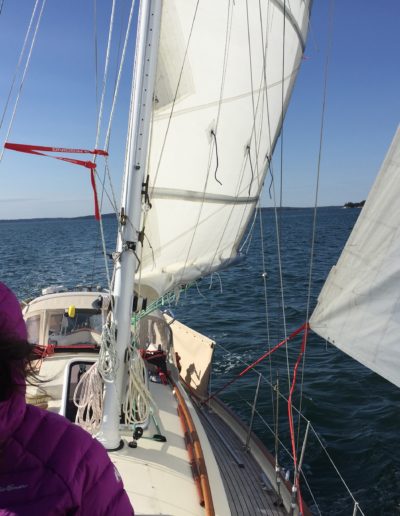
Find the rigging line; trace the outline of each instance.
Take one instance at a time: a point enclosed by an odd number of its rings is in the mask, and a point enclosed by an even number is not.
[[[247,249],[244,252],[244,254],[248,254],[249,249],[251,244],[254,228],[258,213],[257,210],[260,209],[259,202],[258,200],[258,205],[254,211],[253,220],[251,224],[250,228],[245,239],[242,244],[239,250],[239,252],[243,252],[242,251],[245,247],[248,241]]]
[[[215,125],[215,131],[218,130],[221,108],[223,97],[229,52],[233,19],[233,11],[231,3],[231,0],[228,0],[228,9],[226,21],[224,51],[224,57],[218,106],[217,115],[217,119]],[[198,212],[197,220],[193,234],[191,239],[186,257],[184,266],[181,277],[182,278],[186,270],[186,267],[193,244],[203,209],[211,166],[212,154],[212,148],[211,148],[208,162],[207,169],[203,190],[203,198],[200,206]],[[229,217],[222,232],[218,246],[216,248],[208,270],[208,274],[212,269],[215,259],[231,217]],[[215,171],[215,179],[222,185],[222,183],[216,178],[216,173],[218,166],[218,153],[216,137],[214,130],[212,130],[211,134],[214,138],[214,142],[216,150],[217,163],[217,167]],[[230,213],[232,214],[233,207]]]
[[[211,153],[210,153],[206,176],[205,178],[203,190],[203,198],[198,210],[197,218],[188,248],[184,264],[180,278],[180,282],[182,282],[182,279],[185,273],[190,254],[193,244],[200,222],[201,215],[203,210],[205,196],[210,172],[211,162]],[[195,15],[197,14],[197,10],[199,3],[197,3],[196,7],[196,11]],[[168,129],[170,124],[171,117],[168,123]],[[225,50],[226,46],[227,39],[225,39]],[[229,18],[229,8],[228,10],[228,20]],[[224,76],[225,70],[223,70],[223,78]],[[192,30],[194,22],[193,22],[191,30]],[[207,271],[210,272],[211,268]],[[171,116],[172,118],[172,111]],[[230,8],[230,2],[229,5]]]
[[[124,44],[114,91],[112,103],[104,145],[108,150],[110,140],[112,123],[119,91],[119,86],[126,55],[126,50],[129,37],[135,2],[136,1],[132,0],[130,12],[126,31]],[[116,198],[109,167],[109,162],[106,158],[103,177],[101,181],[102,185],[101,207],[103,203],[103,193],[105,192],[115,213],[117,214],[118,210]],[[111,191],[112,200],[105,189],[105,185],[106,175],[108,179]],[[107,252],[104,244],[103,246],[103,251],[106,268],[108,267]],[[101,124],[100,121],[100,114],[99,112],[98,125],[98,131]],[[103,92],[105,91],[105,86]]]
[[[306,326],[307,325],[303,324],[293,332],[285,339],[281,341],[262,355],[256,360],[248,366],[237,375],[227,382],[210,396],[206,399],[202,401],[202,405],[206,404],[209,401],[233,383],[246,374],[261,362],[271,355],[274,352],[285,344],[289,341],[293,340],[296,336],[304,330],[306,331]]]
[[[330,455],[327,449],[324,445],[317,432],[314,428],[312,424],[310,422],[310,429],[312,430],[320,445],[338,476],[351,498],[352,498],[353,502],[358,503],[351,491],[346,482],[340,473],[339,469],[338,469]],[[365,515],[360,506],[358,506],[358,511],[364,516],[366,516]]]
[[[98,87],[98,49],[97,26],[97,0],[93,0],[93,20],[94,26],[93,30],[94,42],[94,55],[95,77],[95,86],[96,108],[96,123],[99,115],[99,110]]]
[[[105,62],[104,66],[103,85],[101,96],[100,105],[97,121],[96,141],[95,148],[98,146],[100,138],[101,123],[103,115],[104,106],[104,102],[107,84],[109,63],[110,63],[110,55],[112,38],[113,34],[115,15],[115,0],[113,0],[111,11],[106,54]],[[111,284],[110,271],[108,265],[108,261],[103,221],[100,213],[100,220],[99,220],[101,239],[103,250],[104,264],[106,271],[108,287],[111,292]],[[94,174],[94,181],[96,181],[97,174]],[[103,183],[103,192],[104,190],[104,181]]]
[[[249,15],[248,0],[246,0],[246,9],[247,31],[248,40],[249,60],[250,74],[251,96],[252,101],[253,119],[253,128],[255,127],[256,115],[255,105],[254,100],[254,94],[253,73],[252,58],[251,47],[250,26]],[[255,143],[255,147],[257,150],[257,140],[255,130],[254,132]]]
[[[0,123],[0,128],[2,127],[6,113],[7,112],[12,93],[18,73],[26,47],[31,30],[34,18],[36,13],[39,0],[36,0],[32,13],[28,27],[19,57],[14,74],[11,85],[2,115]],[[1,7],[2,10],[3,3]],[[1,9],[0,12],[1,14]]]
[[[257,177],[258,187],[256,195],[259,198],[262,186],[260,182],[259,165],[259,152],[261,144],[261,138],[264,115],[264,100],[262,96],[263,89],[262,86],[263,81],[267,87],[265,79],[265,53],[264,38],[262,22],[262,9],[259,1],[260,29],[261,27],[261,40],[263,59],[263,69],[261,74],[260,85],[258,92],[257,103],[254,111],[254,93],[252,90],[253,116],[253,122],[250,140],[250,144],[254,135],[257,165]],[[238,226],[236,241],[240,241],[243,237],[246,224],[242,224],[244,218],[247,210],[243,210],[241,220]],[[256,125],[256,116],[259,110],[260,102],[260,98],[262,98],[261,107],[261,114],[260,133],[259,142],[257,146]],[[251,49],[249,33],[249,22],[247,23],[248,33],[249,54],[251,54]],[[267,119],[269,124],[268,102],[266,103],[267,109]],[[251,65],[250,67],[251,78],[253,74]],[[243,175],[240,181],[239,189],[243,179]],[[249,60],[251,64],[251,55],[249,55]],[[269,13],[269,2],[268,4],[268,15]],[[267,42],[267,37],[265,40],[265,45]]]
[[[339,479],[341,480],[354,502],[356,501],[350,490],[347,485],[334,462],[329,453],[327,449],[324,445],[318,433],[310,422],[310,428],[313,433],[318,441],[321,447],[327,456],[333,467],[338,475]],[[220,348],[231,357],[232,352],[221,344],[217,342],[217,349]],[[293,405],[292,407],[295,412],[307,423],[310,421]],[[261,376],[263,380],[264,380],[273,387],[265,376],[257,370],[253,369],[254,374]],[[287,404],[288,399],[285,395],[280,392],[278,394]],[[239,362],[246,366],[250,364],[239,357]],[[268,425],[264,419],[262,415],[259,417]],[[291,456],[290,452],[287,453]],[[362,514],[364,513],[359,509]],[[287,449],[283,446],[286,451]]]
[[[101,193],[99,205],[100,207],[100,214],[102,211],[103,203],[105,194],[118,220],[118,208],[115,201],[115,196],[109,172],[108,172],[108,176],[110,180],[110,184],[112,191],[112,199],[110,196],[105,187],[105,178],[106,172],[104,172],[103,177],[101,181]],[[101,231],[99,226],[99,231],[97,235],[95,248],[93,252],[92,277],[92,284],[94,280],[95,262],[99,247],[98,243],[101,238]],[[105,244],[102,247],[102,251],[105,261],[108,257],[108,253],[104,254]],[[104,167],[108,170],[108,157],[106,157]],[[112,285],[112,279],[111,282]]]
[[[102,90],[100,104],[99,113],[97,123],[97,127],[95,143],[95,148],[97,148],[99,143],[100,138],[101,124],[104,107],[104,102],[107,83],[109,63],[110,59],[110,54],[114,23],[115,11],[115,6],[116,0],[113,0],[111,12],[110,17],[108,38],[107,45],[105,61],[103,78],[102,85]]]
[[[231,0],[229,0],[228,7],[228,11],[226,23],[225,36],[224,55],[223,68],[217,114],[217,118],[215,126],[216,131],[219,125],[221,109],[223,101],[223,96],[225,89],[225,84],[228,62],[231,38],[233,21],[233,9]],[[232,214],[238,198],[242,180],[241,178],[237,192],[236,199],[235,199],[219,239],[218,245],[216,247],[208,270],[211,271],[213,267],[215,259],[220,248],[227,229],[231,220]],[[199,212],[199,219],[203,206],[205,197],[205,193],[208,181],[209,171],[211,164],[211,153],[210,155],[206,180],[203,193],[203,200],[201,208]],[[244,173],[244,168],[242,171],[242,177]]]
[[[268,165],[271,175],[271,182],[269,192],[271,194],[271,186],[273,191],[274,214],[275,220],[275,229],[277,241],[277,247],[278,263],[280,286],[282,310],[284,337],[287,338],[287,331],[285,309],[285,300],[283,284],[283,276],[281,252],[280,233],[279,229],[276,202],[275,182],[273,180],[273,176],[272,157],[270,159],[267,155]],[[268,3],[267,20],[265,31],[265,46],[263,43],[263,71],[265,87],[267,117],[269,141],[269,149],[271,156],[272,156],[273,145],[271,137],[271,124],[268,93],[267,66],[268,36],[267,37],[270,20],[270,2]],[[287,345],[286,348],[286,359],[287,365],[288,385],[290,388],[290,371]],[[262,27],[262,21],[261,10],[260,13],[260,23]],[[283,112],[281,121],[283,121]],[[283,90],[283,83],[282,85],[282,92]],[[283,109],[283,102],[282,104],[282,111]]]
[[[328,83],[329,68],[332,49],[334,12],[334,7],[335,1],[331,0],[329,6],[329,28],[327,34],[327,51],[324,70],[324,81],[323,94],[320,125],[319,147],[317,163],[317,167],[315,191],[315,196],[313,214],[312,236],[311,241],[309,272],[306,313],[306,321],[309,321],[311,298],[312,278],[313,272],[315,243],[317,220],[317,212],[319,197],[319,190],[322,154],[324,138],[324,132]],[[306,355],[306,349],[303,356],[300,393],[300,411],[302,405],[304,374]],[[297,443],[299,443],[300,425],[299,420],[298,429]]]
[[[286,0],[284,0],[283,5],[283,27],[282,50],[282,83],[281,90],[281,119],[280,152],[280,203],[279,201],[280,210],[282,210],[283,200],[283,152],[284,130],[284,104],[285,74],[285,50],[286,28]],[[281,232],[281,211],[280,214],[280,222],[279,226]]]
[[[191,25],[186,46],[178,79],[172,104],[165,132],[163,141],[161,147],[160,154],[153,183],[155,186],[158,175],[165,146],[168,135],[171,122],[176,102],[181,81],[185,64],[193,31],[200,1],[201,0],[197,0]]]
[[[268,33],[268,29],[270,24],[270,20],[271,12],[270,7],[271,3],[268,1],[267,19],[265,27],[265,45],[264,42],[264,33],[262,15],[260,0],[258,1],[259,8],[261,32],[263,55],[263,74],[265,90],[265,97],[267,116],[269,147],[269,153],[272,157],[273,144],[271,138],[271,124],[268,93],[267,68]],[[280,242],[278,228],[276,228],[277,242],[278,259],[280,283],[282,310],[284,335],[287,339],[287,333],[285,311],[285,303],[283,287],[282,261],[281,259]],[[269,194],[271,198],[271,186],[273,186],[274,194],[275,220],[277,224],[276,208],[275,185],[273,181],[273,174],[271,158],[267,155],[268,166],[271,176],[271,182],[269,190]],[[289,366],[288,349],[286,345],[286,361],[288,376],[288,386],[290,386],[290,375]],[[272,389],[272,372],[270,372],[271,376],[270,384]],[[260,221],[263,219],[260,213]],[[268,318],[266,321],[268,326]],[[273,399],[273,393],[271,393],[272,397]],[[285,12],[284,15],[285,20]],[[273,402],[272,405],[274,407]]]
[[[250,402],[246,399],[238,392],[237,394],[240,400],[252,409],[254,408],[254,411],[260,419],[264,425],[269,431],[277,440],[281,446],[283,450],[288,456],[293,461],[293,456],[289,449],[285,445],[281,439],[276,434],[273,429],[260,412],[253,404],[253,402]],[[317,502],[313,493],[310,485],[303,470],[301,470],[301,474],[304,481],[307,487],[309,493],[320,515],[322,514],[320,510]],[[275,460],[277,460],[277,456],[275,456]]]
[[[1,16],[2,12],[5,0],[2,0],[0,7],[0,14]]]
[[[108,39],[107,46],[103,79],[103,85],[101,98],[99,111],[98,115],[95,148],[97,148],[99,141],[100,137],[101,123],[103,113],[104,105],[104,101],[107,82],[110,53],[114,21],[115,9],[115,0],[113,0],[110,18]],[[111,282],[106,246],[104,230],[102,218],[100,212],[99,228],[100,226],[101,239],[103,252],[104,262],[106,272],[108,287],[111,292]],[[96,183],[96,178],[97,174],[94,174],[94,180]]]
[[[284,337],[287,338],[287,330],[285,308],[284,288],[283,281],[283,270],[281,250],[281,234],[277,208],[276,199],[275,182],[273,182],[272,185],[274,207],[275,223],[275,227],[277,243],[278,266],[279,272],[280,287],[281,295],[282,313],[282,317],[284,333]],[[287,368],[288,388],[290,389],[291,380],[290,379],[290,369],[288,352],[288,348],[286,345],[286,362]],[[280,123],[283,124],[283,110],[284,108],[282,99],[281,116]],[[283,21],[283,31],[285,31],[285,21]],[[285,11],[283,14],[283,20],[285,20]],[[283,83],[282,85],[282,93],[283,91]],[[281,136],[282,138],[282,131]],[[282,180],[281,185],[282,187]]]
[[[29,66],[33,50],[35,44],[38,31],[42,17],[45,5],[46,5],[46,0],[43,0],[41,7],[36,24],[31,43],[25,66],[18,91],[14,106],[13,112],[11,118],[6,135],[4,142],[8,141],[13,125],[16,113],[24,83]],[[1,149],[0,156],[0,163],[3,157],[4,151],[4,144]],[[34,10],[36,10],[37,0]]]
[[[264,105],[262,93],[262,86],[264,73],[261,74],[260,85],[258,90],[257,103],[254,103],[254,92],[253,75],[251,55],[251,44],[249,32],[249,27],[248,6],[246,3],[247,19],[247,24],[248,42],[251,82],[251,93],[253,109],[253,120],[250,140],[250,144],[254,135],[257,166],[257,179],[258,185],[256,197],[259,197],[262,185],[260,185],[259,162],[259,151],[261,143],[261,137],[264,115]],[[235,238],[235,242],[240,242],[243,237],[247,223],[243,223],[247,212],[246,207],[244,207]],[[239,196],[242,183],[244,178],[246,162],[247,157],[249,157],[252,174],[254,176],[250,155],[245,151],[245,157],[241,175],[237,187],[237,197]],[[257,146],[256,125],[256,117],[259,110],[260,103],[260,99],[262,99],[261,106],[261,112],[260,135],[259,141]],[[233,206],[222,235],[220,241],[221,242],[232,216],[234,207]],[[261,33],[262,49],[264,54],[263,32],[262,23],[261,25]],[[214,255],[213,262],[219,247],[219,245]],[[248,220],[251,216],[251,212],[250,212],[246,220]]]
[[[269,188],[268,193],[269,191],[269,198],[272,199],[271,191],[272,185],[272,184],[274,180],[273,170],[271,160],[267,157],[269,165],[270,177],[271,175]]]
[[[215,127],[215,131],[217,131],[219,124],[221,109],[223,100],[223,96],[225,88],[226,73],[227,69],[229,53],[231,37],[232,32],[233,16],[233,11],[231,3],[231,0],[228,0],[228,12],[226,24],[225,34],[224,57],[221,82],[220,93],[218,102],[217,117]]]
[[[134,12],[135,0],[132,0],[129,15],[125,36],[124,43],[122,51],[121,58],[114,90],[113,99],[107,129],[105,140],[104,148],[108,150],[109,144],[112,124],[115,110],[116,102],[118,97],[121,78],[122,76],[122,72],[125,62],[126,54],[131,28],[133,16]]]
[[[258,186],[257,196],[261,195],[260,194],[259,161],[259,150],[261,142],[257,143],[257,133],[256,128],[257,116],[262,90],[263,74],[261,74],[260,89],[259,87],[257,102],[257,106],[255,106],[254,97],[253,67],[252,60],[251,40],[248,0],[246,0],[246,9],[247,31],[248,42],[249,58],[250,75],[251,93],[253,116],[252,134],[251,135],[249,149],[254,135],[254,142],[256,157],[256,167]],[[263,121],[263,101],[262,103],[261,112],[260,137],[261,137]],[[252,175],[252,183],[254,175],[251,159],[250,150],[249,151],[249,159]],[[261,35],[262,51],[264,51],[262,24],[261,27]],[[251,190],[251,183],[249,188]],[[260,10],[260,3],[259,8]]]
[[[268,299],[267,276],[266,268],[264,237],[264,232],[262,216],[262,212],[259,206],[260,235],[261,245],[262,272],[264,295],[265,311],[266,325],[267,343],[269,351],[271,349],[270,330],[269,310]],[[274,398],[273,393],[273,389],[271,389],[272,406],[273,418],[274,423],[277,424],[275,413]],[[268,362],[269,363],[270,379],[270,384],[273,385],[272,374],[272,357],[270,354]],[[277,454],[276,456],[276,461],[278,461]]]
[[[301,472],[304,481],[307,487],[309,493],[317,510],[318,510],[319,515],[323,515],[319,507],[315,497],[311,489],[311,487],[307,479],[303,470]],[[268,423],[256,407],[255,412],[259,417],[261,421],[274,436],[274,432]],[[289,458],[293,460],[293,457],[289,449],[285,445],[282,440],[278,438],[279,444],[289,457]],[[250,407],[251,405],[247,400],[246,402]]]

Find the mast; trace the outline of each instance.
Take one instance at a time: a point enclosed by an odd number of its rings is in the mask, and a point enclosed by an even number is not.
[[[100,432],[97,437],[107,450],[116,450],[120,445],[119,424],[125,366],[125,353],[131,342],[131,320],[135,275],[137,265],[136,250],[139,238],[142,203],[142,187],[145,174],[156,70],[158,48],[160,32],[162,4],[160,0],[141,0],[139,10],[136,43],[136,49],[129,118],[124,178],[122,188],[120,221],[116,251],[120,255],[115,267],[115,279],[113,292],[114,300],[113,318],[117,329],[117,340],[116,344],[117,362],[116,379],[111,383],[105,383],[105,393],[103,419]]]

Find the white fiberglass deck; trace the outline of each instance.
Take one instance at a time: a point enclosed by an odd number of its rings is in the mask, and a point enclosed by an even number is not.
[[[167,442],[158,442],[152,439],[153,434],[158,433],[153,422],[138,441],[138,447],[134,449],[128,447],[126,443],[131,440],[131,435],[123,435],[125,445],[122,450],[110,453],[110,457],[117,467],[124,481],[125,487],[137,515],[153,515],[158,514],[179,516],[204,515],[205,511],[199,502],[199,496],[193,478],[189,461],[189,456],[185,446],[180,419],[177,413],[177,404],[170,386],[158,384],[151,384],[151,392],[154,400],[160,409],[156,416],[161,434],[167,438]],[[215,460],[206,443],[202,442],[212,489],[215,514],[226,515],[230,513],[226,496]]]

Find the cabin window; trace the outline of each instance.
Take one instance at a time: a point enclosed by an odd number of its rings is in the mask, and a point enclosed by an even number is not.
[[[48,344],[56,346],[91,345],[95,345],[99,344],[101,340],[102,324],[102,315],[98,310],[88,309],[76,309],[74,317],[69,317],[67,311],[56,311],[49,314],[48,333]]]
[[[34,315],[36,316],[29,317],[26,322],[27,331],[28,337],[28,342],[35,345],[39,344],[40,321],[40,315]]]

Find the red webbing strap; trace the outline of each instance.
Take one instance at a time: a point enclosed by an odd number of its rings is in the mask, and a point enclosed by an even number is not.
[[[48,157],[84,167],[90,169],[91,175],[91,182],[94,198],[95,216],[96,220],[100,220],[100,213],[96,188],[94,172],[97,164],[92,161],[87,161],[46,154],[46,152],[68,153],[83,154],[90,154],[95,155],[108,156],[108,152],[100,149],[89,150],[85,149],[77,149],[54,147],[41,146],[37,145],[19,144],[8,142],[6,142],[4,147],[7,149],[25,153]]]
[[[294,367],[293,376],[289,394],[288,399],[288,415],[290,431],[290,435],[294,465],[297,475],[294,479],[294,484],[297,489],[297,498],[300,511],[301,514],[304,514],[303,507],[303,502],[301,494],[299,482],[299,478],[300,472],[297,471],[297,457],[295,441],[295,436],[293,419],[292,406],[292,398],[295,387],[297,375],[297,371],[302,357],[306,348],[309,326],[308,322],[303,325],[304,332],[300,351]]]
[[[262,361],[269,356],[274,352],[296,336],[305,328],[306,324],[304,324],[296,330],[290,335],[285,339],[278,343],[276,346],[269,350],[254,362],[248,366],[232,379],[202,402],[202,404],[205,404],[233,383],[252,369]]]
[[[96,185],[94,173],[94,172],[93,168],[90,172],[91,183],[94,197],[94,202],[95,218],[98,222],[100,219],[100,212],[98,200]]]

